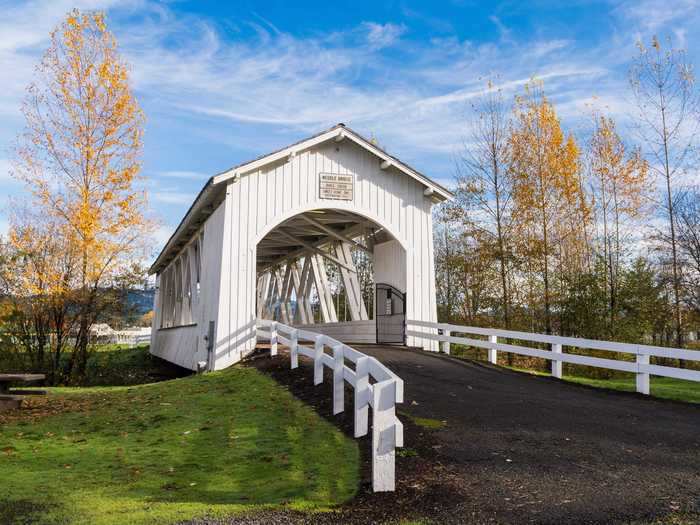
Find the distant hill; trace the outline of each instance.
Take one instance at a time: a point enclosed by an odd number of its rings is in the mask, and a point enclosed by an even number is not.
[[[126,296],[125,313],[129,316],[140,316],[152,310],[154,304],[155,288],[150,288],[146,289],[136,289],[127,291]]]

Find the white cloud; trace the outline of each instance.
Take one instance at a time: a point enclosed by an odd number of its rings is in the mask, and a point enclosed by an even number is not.
[[[366,31],[366,36],[367,42],[372,49],[379,49],[394,45],[406,31],[406,26],[394,24],[392,23],[380,24],[373,22],[363,22],[360,27]]]
[[[651,0],[629,0],[620,4],[613,12],[624,18],[646,33],[650,33],[669,26],[672,22],[683,21],[687,22],[691,19],[697,18],[700,8],[700,0],[671,0],[667,1]]]
[[[157,246],[164,246],[171,236],[175,229],[173,226],[167,225],[162,225],[154,232],[153,237],[155,242]]]
[[[166,204],[173,204],[182,205],[191,203],[196,195],[197,193],[173,191],[157,191],[149,193],[153,201]]]
[[[207,174],[194,171],[161,171],[154,174],[158,177],[161,177],[173,179],[180,179],[197,181],[201,181],[209,178],[212,174]]]
[[[0,181],[15,180],[10,176],[11,165],[10,161],[7,159],[0,158]]]

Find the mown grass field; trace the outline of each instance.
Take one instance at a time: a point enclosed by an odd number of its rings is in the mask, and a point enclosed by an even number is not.
[[[129,387],[56,388],[44,399],[30,401],[29,409],[0,417],[0,472],[3,479],[0,494],[0,523],[25,524],[148,524],[171,523],[200,516],[224,516],[263,507],[321,510],[350,499],[357,491],[359,476],[359,446],[272,380],[252,368],[235,367],[227,371]]]

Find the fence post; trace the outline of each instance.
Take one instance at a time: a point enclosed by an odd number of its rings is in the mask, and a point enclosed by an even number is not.
[[[449,355],[450,353],[450,343],[447,339],[442,342],[442,350],[445,354]],[[444,329],[443,332],[444,337],[449,338],[451,335],[451,331],[448,329]]]
[[[650,394],[650,377],[649,373],[641,371],[640,368],[645,365],[650,365],[650,356],[647,354],[643,354],[638,351],[636,358],[636,362],[638,367],[638,371],[636,375],[636,391],[643,394],[648,395]]]
[[[275,356],[277,355],[278,345],[277,322],[273,321],[270,324],[270,353],[271,357]]]
[[[551,361],[551,375],[556,378],[561,379],[562,377],[562,361],[556,358],[559,356],[556,354],[562,354],[562,344],[551,344],[551,352],[553,353],[553,357]]]
[[[488,351],[488,361],[493,364],[497,364],[497,349],[495,348],[489,348]],[[489,342],[495,344],[498,342],[498,337],[494,335],[490,335],[492,336],[489,336]]]
[[[344,353],[342,345],[337,345],[333,347],[334,364],[333,373],[333,416],[344,411]]]
[[[291,368],[295,370],[298,366],[298,330],[294,329],[291,333],[290,338],[290,352]]]
[[[314,385],[320,385],[323,381],[323,363],[322,359],[324,344],[322,335],[318,335],[315,339],[314,346]]]
[[[358,438],[366,435],[368,431],[369,397],[370,393],[369,388],[369,357],[365,356],[357,359],[355,364],[356,382],[354,392],[354,437]]]
[[[373,385],[373,421],[372,444],[372,464],[373,492],[395,491],[395,449],[396,443],[395,408],[396,386],[395,381],[384,381]]]

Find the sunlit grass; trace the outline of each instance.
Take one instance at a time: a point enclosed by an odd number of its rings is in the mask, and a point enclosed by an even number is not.
[[[0,494],[0,523],[75,524],[171,523],[202,515],[221,516],[265,506],[320,510],[353,497],[360,479],[358,445],[265,375],[251,368],[234,368],[226,371],[147,385],[84,389],[52,388],[46,401],[66,401],[68,411],[55,415],[32,415],[0,426],[0,471],[4,477]]]
[[[671,378],[651,376],[651,395],[656,397],[692,403],[700,403],[700,383],[696,382]],[[629,377],[606,379],[596,379],[579,376],[565,375],[561,378],[565,381],[596,387],[622,391],[636,392],[636,381],[634,377]],[[508,367],[510,369],[535,375],[548,376],[551,375],[544,372],[527,369],[512,367]]]

